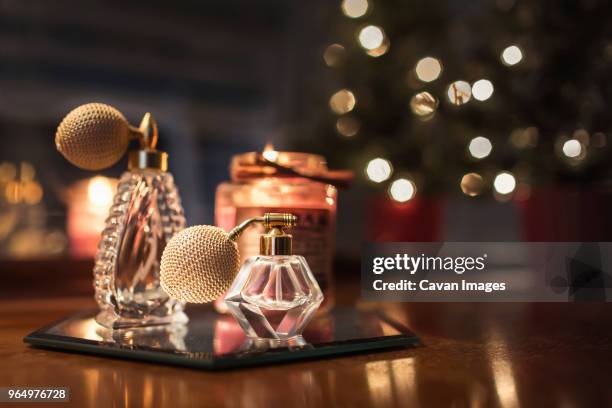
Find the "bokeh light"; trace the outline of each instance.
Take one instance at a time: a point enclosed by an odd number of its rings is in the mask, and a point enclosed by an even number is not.
[[[586,147],[590,145],[590,137],[589,132],[585,129],[579,128],[581,129],[576,129],[573,134],[573,139],[577,140],[579,142],[584,146]]]
[[[577,158],[582,154],[583,150],[583,146],[579,141],[574,139],[571,139],[564,142],[562,149],[564,155],[569,158]]]
[[[339,44],[331,44],[325,49],[323,56],[324,61],[327,66],[332,67],[339,65],[343,60],[345,58],[346,52],[345,48]]]
[[[493,147],[491,142],[488,138],[481,136],[477,136],[470,141],[468,148],[469,154],[473,157],[477,159],[482,159],[490,155]]]
[[[274,147],[271,143],[267,143],[264,148],[262,155],[265,159],[271,162],[276,162],[278,159],[280,154],[276,149],[275,151]]]
[[[463,193],[471,197],[479,195],[482,191],[483,187],[483,178],[477,173],[468,173],[463,176],[460,183],[460,187]]]
[[[341,4],[341,8],[343,13],[348,17],[354,18],[358,18],[366,14],[369,6],[367,0],[343,0]]]
[[[351,137],[357,134],[360,128],[361,124],[359,120],[351,116],[342,116],[336,120],[336,131],[343,136],[347,137]]]
[[[425,116],[430,115],[435,112],[438,102],[436,98],[428,92],[420,92],[415,95],[411,98],[410,105],[411,109],[413,113],[419,116]]]
[[[383,44],[385,36],[383,31],[379,26],[369,25],[361,29],[359,33],[358,38],[360,44],[364,49],[369,50],[375,50]]]
[[[351,91],[346,89],[342,89],[333,94],[329,102],[330,107],[334,113],[339,114],[344,114],[349,112],[353,110],[355,106],[356,102],[354,95]]]
[[[398,202],[403,203],[411,200],[414,196],[416,192],[416,187],[414,183],[410,180],[403,178],[399,178],[391,183],[389,190],[389,193],[392,199]]]
[[[16,178],[17,172],[16,166],[13,163],[9,162],[2,162],[0,165],[0,183],[7,183],[14,180]]]
[[[496,192],[503,195],[509,194],[513,192],[516,187],[516,180],[514,176],[509,172],[502,172],[497,174],[494,180],[493,186]]]
[[[471,98],[471,87],[469,83],[465,81],[459,80],[450,84],[448,88],[447,93],[448,98],[451,103],[458,106],[467,103]]]
[[[390,44],[390,43],[387,37],[385,36],[381,45],[374,49],[370,50],[366,50],[367,55],[373,57],[379,57],[383,55],[389,50]]]
[[[22,183],[22,195],[23,201],[27,204],[33,205],[38,204],[41,200],[43,196],[43,190],[41,185],[36,181],[30,181]]]
[[[22,194],[21,183],[16,181],[10,181],[5,185],[4,196],[6,200],[9,204],[18,204],[22,199]]]
[[[510,141],[513,146],[519,149],[522,149],[534,147],[537,145],[539,137],[539,132],[536,127],[530,126],[532,127],[514,129],[511,133],[510,137]]]
[[[96,176],[89,180],[88,187],[88,198],[89,202],[95,206],[104,207],[110,205],[112,201],[113,195],[113,189],[110,181],[105,177],[100,176]]]
[[[370,180],[377,183],[380,183],[390,178],[392,173],[392,168],[391,164],[388,160],[381,158],[375,158],[368,163],[366,167],[366,174],[369,179]]]
[[[25,182],[34,180],[36,173],[36,171],[34,167],[31,163],[25,162],[21,162],[20,165],[20,179]]]
[[[30,205],[35,205],[41,202],[43,195],[43,189],[40,183],[35,179],[36,171],[35,166],[28,162],[20,162],[19,167],[9,162],[0,163],[0,193],[9,204],[17,204],[24,203]]]
[[[511,45],[504,49],[501,55],[501,59],[504,64],[510,66],[514,65],[518,63],[523,59],[523,55],[522,51],[519,47],[515,45]]]
[[[492,82],[486,79],[482,79],[475,82],[472,86],[472,94],[475,99],[479,101],[484,101],[488,99],[493,95],[494,89]]]
[[[431,82],[437,79],[440,75],[442,71],[442,66],[439,60],[435,58],[431,57],[425,57],[417,62],[415,68],[415,72],[418,79],[424,82]]]

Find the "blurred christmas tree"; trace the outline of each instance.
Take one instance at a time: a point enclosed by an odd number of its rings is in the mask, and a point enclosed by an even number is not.
[[[610,178],[608,135],[611,126],[608,107],[612,101],[612,86],[609,74],[612,63],[612,27],[607,23],[612,11],[612,4],[603,0],[563,1],[454,1],[344,0],[334,12],[333,44],[322,50],[323,61],[338,87],[326,90],[319,103],[317,138],[295,148],[323,153],[336,165],[354,169],[364,181],[375,182],[398,201],[407,201],[416,193],[462,191],[470,197],[493,193],[502,200],[527,196],[532,186],[579,182],[600,182]]]

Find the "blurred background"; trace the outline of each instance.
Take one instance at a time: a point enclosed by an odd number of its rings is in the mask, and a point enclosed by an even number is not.
[[[160,128],[160,148],[170,153],[170,167],[179,188],[189,225],[214,222],[215,188],[229,177],[229,163],[234,154],[263,150],[267,144],[277,150],[315,153],[325,157],[329,168],[351,170],[356,174],[352,187],[338,191],[337,255],[357,262],[364,241],[557,241],[610,240],[612,194],[610,149],[612,86],[612,26],[608,25],[612,4],[605,1],[480,0],[476,1],[313,0],[306,2],[272,0],[158,1],[0,0],[0,268],[19,275],[25,291],[29,271],[89,270],[98,235],[106,218],[117,180],[126,167],[125,159],[112,168],[95,174],[70,165],[55,149],[54,136],[58,123],[73,107],[96,100],[117,107],[135,125],[146,111],[154,113]]]

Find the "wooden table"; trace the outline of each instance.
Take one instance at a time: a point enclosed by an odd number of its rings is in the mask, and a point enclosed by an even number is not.
[[[0,386],[68,386],[71,390],[71,406],[136,407],[168,406],[253,407],[333,406],[342,407],[370,406],[457,407],[503,406],[554,407],[597,407],[612,406],[612,304],[365,304],[361,306],[383,308],[394,317],[408,325],[423,338],[423,346],[405,350],[214,373],[181,368],[36,349],[22,343],[23,336],[37,328],[76,310],[93,306],[90,298],[60,298],[43,300],[15,300],[0,302]]]

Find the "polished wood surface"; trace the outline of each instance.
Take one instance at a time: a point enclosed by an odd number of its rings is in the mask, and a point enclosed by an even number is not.
[[[80,309],[93,306],[91,298],[56,298],[44,300],[12,300],[0,302],[0,386],[68,386],[71,390],[71,406],[133,407],[180,406],[241,407],[319,407],[323,406],[354,407],[360,406],[465,407],[525,406],[530,407],[612,407],[612,304],[374,304],[360,303],[359,307],[383,309],[412,328],[423,340],[423,346],[411,349],[221,372],[211,372],[32,348],[22,342],[23,336],[40,327]],[[343,295],[341,302],[351,301],[355,296]]]

